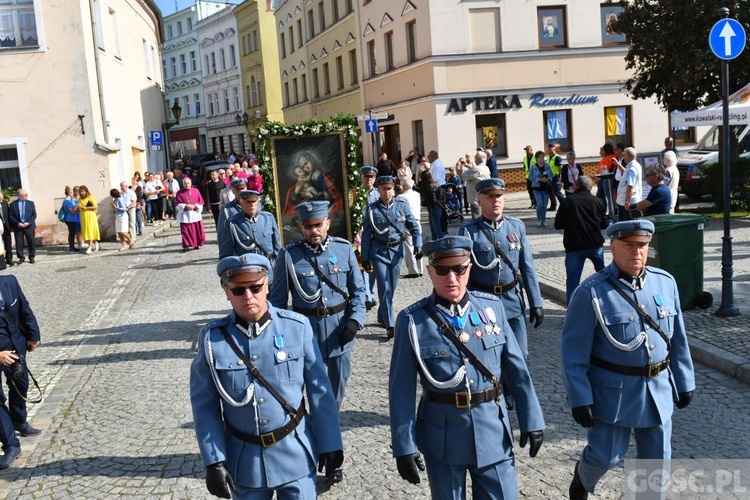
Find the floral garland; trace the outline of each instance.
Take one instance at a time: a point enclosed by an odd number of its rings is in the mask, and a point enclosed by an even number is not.
[[[352,234],[356,237],[362,226],[363,213],[367,202],[367,196],[360,180],[358,158],[359,129],[356,117],[349,115],[337,115],[325,120],[312,120],[298,124],[286,124],[279,122],[266,122],[257,128],[256,142],[260,171],[265,179],[273,179],[274,174],[271,158],[270,138],[275,136],[298,137],[312,136],[332,132],[344,132],[345,161],[348,184],[350,191],[354,191],[353,202],[349,205],[352,224]],[[264,185],[263,206],[266,211],[277,214],[275,186],[275,182],[266,182]]]

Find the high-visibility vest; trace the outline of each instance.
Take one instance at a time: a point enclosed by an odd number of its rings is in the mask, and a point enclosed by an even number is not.
[[[551,170],[554,175],[559,175],[560,173],[560,167],[556,165],[557,160],[561,157],[556,153],[548,157],[548,162],[550,166]]]
[[[522,164],[523,162],[525,178],[528,179],[529,177],[530,166],[535,163],[534,156],[534,155],[529,156],[527,155],[523,157]]]

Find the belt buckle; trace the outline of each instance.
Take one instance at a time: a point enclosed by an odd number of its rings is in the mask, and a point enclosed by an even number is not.
[[[273,432],[269,432],[269,433],[262,434],[260,435],[261,445],[265,448],[271,447],[272,446],[276,444],[276,438]]]
[[[390,248],[396,247],[399,243],[399,242],[389,240],[387,247]]]
[[[648,373],[647,377],[649,378],[653,378],[658,377],[658,376],[660,372],[660,364],[650,364],[652,365],[648,365]]]
[[[455,403],[456,408],[470,408],[470,396],[468,392],[458,392],[454,393]]]
[[[503,288],[505,287],[501,284],[499,285],[494,285],[493,290],[493,294],[497,295],[501,295],[504,293]]]
[[[327,307],[323,306],[324,307],[316,307],[316,316],[319,317],[327,317],[329,316],[328,312]]]

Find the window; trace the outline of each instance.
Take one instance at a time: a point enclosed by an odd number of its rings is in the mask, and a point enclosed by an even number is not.
[[[620,142],[627,145],[633,144],[632,127],[632,106],[616,106],[614,107],[604,107],[605,129],[605,140],[611,140],[615,143]]]
[[[168,25],[167,28],[167,38],[169,39],[173,38],[173,30],[172,25]]]
[[[242,56],[247,55],[250,51],[249,45],[250,39],[249,35],[247,35],[242,37]]]
[[[414,147],[420,151],[424,151],[424,137],[423,120],[412,121],[412,125],[413,141]]]
[[[313,80],[313,98],[318,98],[320,97],[319,86],[319,79],[318,70],[319,69],[315,68],[312,70]]]
[[[544,124],[545,136],[543,144],[555,144],[558,152],[569,151],[573,150],[571,119],[571,110],[550,111],[543,112],[544,118]]]
[[[673,137],[676,143],[692,143],[696,142],[695,127],[683,127],[679,128],[675,128],[673,131]]]
[[[172,57],[169,59],[170,63],[170,69],[172,77],[177,77],[177,71],[176,58]]]
[[[200,93],[195,93],[194,92],[193,97],[195,104],[195,114],[196,116],[201,114],[202,113],[201,106]]]
[[[224,48],[220,49],[220,67],[223,72],[227,69],[226,62],[226,52]]]
[[[215,92],[213,93],[215,105],[215,114],[217,114],[217,115],[221,113],[220,106],[219,93],[217,92]]]
[[[258,106],[260,106],[264,104],[264,94],[263,90],[262,81],[258,79],[257,83],[258,95]]]
[[[109,22],[109,26],[112,37],[113,54],[115,58],[121,59],[120,41],[118,25],[117,21],[116,12],[110,7],[108,10],[109,14],[108,18]]]
[[[301,86],[302,100],[303,102],[308,100],[307,91],[307,87],[306,74],[302,74],[301,77]]]
[[[358,84],[358,71],[357,64],[356,49],[352,49],[349,53],[350,73],[351,71],[350,78],[350,83],[352,86]]]
[[[285,95],[285,100],[286,104],[284,105],[289,106],[290,104],[290,98],[289,83],[287,82],[284,83]]]
[[[324,93],[325,95],[329,95],[331,91],[330,83],[330,79],[329,68],[328,63],[324,63],[323,66],[324,89]]]
[[[565,7],[539,7],[537,11],[538,37],[540,49],[548,49],[563,48],[567,47],[567,39],[565,15]]]
[[[229,51],[230,68],[232,68],[236,67],[236,60],[235,47],[234,45],[230,45],[228,49]]]
[[[215,113],[214,103],[213,99],[212,94],[208,94],[209,115],[209,116],[213,116]]]
[[[177,29],[178,35],[182,35],[183,33],[183,26],[181,21],[178,21],[177,24]]]
[[[297,78],[294,78],[292,82],[293,89],[294,104],[296,104],[299,102],[299,98],[297,82]]]
[[[325,30],[326,29],[325,10],[324,2],[321,0],[318,5],[318,11],[320,30],[321,32]]]
[[[191,72],[196,72],[197,70],[197,56],[195,51],[191,51],[189,55],[190,55],[190,62]]]
[[[416,30],[416,21],[412,21],[406,24],[406,31],[407,53],[407,62],[408,64],[412,63],[418,59],[417,45]]]
[[[250,91],[251,93],[249,97],[249,103],[250,101],[252,107],[254,107],[258,106],[258,97],[256,80],[254,76],[252,76],[251,79]]]
[[[302,27],[302,23],[301,19],[298,19],[296,23],[297,29],[297,48],[302,48],[303,44]]]
[[[187,18],[187,29],[188,31],[192,31],[193,29],[192,18]]]
[[[187,65],[186,58],[185,54],[181,54],[179,55],[180,61],[180,65],[182,73],[184,76],[187,72]]]
[[[479,115],[475,117],[476,143],[478,147],[487,148],[491,148],[495,156],[508,156],[506,122],[504,113],[499,114],[493,114]]]
[[[346,4],[346,13],[349,14],[353,12],[354,11],[353,0],[345,0]]]
[[[190,97],[188,96],[183,96],[182,98],[183,104],[182,108],[183,108],[185,116],[189,116],[191,115],[190,106]]]
[[[618,17],[623,11],[623,7],[619,5],[605,4],[601,6],[601,25],[602,45],[606,46],[611,45],[620,45],[627,44],[627,39],[625,35],[620,33],[615,30],[614,25],[617,21]]]
[[[252,51],[257,51],[259,47],[258,34],[257,30],[253,30],[252,35]]]
[[[4,188],[13,189],[20,189],[22,185],[20,173],[20,167],[18,159],[18,147],[24,147],[21,145],[12,144],[0,146],[0,183]]]
[[[245,103],[246,101],[248,107],[250,107],[254,106],[253,102],[251,98],[251,89],[250,91],[251,86],[250,85],[246,85],[245,90]],[[254,77],[251,77],[252,82],[253,80],[253,86],[254,84]]]
[[[105,42],[104,28],[102,20],[101,3],[95,0],[92,5],[94,19],[95,37],[96,45],[99,49],[104,50],[106,49]],[[3,26],[3,31],[7,31],[6,27],[9,16],[5,15],[4,14],[2,22],[0,22],[0,26]]]
[[[296,48],[295,49],[294,36],[294,32],[293,27],[290,26],[288,31],[289,35],[290,47],[290,53],[294,53]]]
[[[314,37],[315,35],[315,29],[314,14],[312,9],[311,9],[307,11],[308,25],[308,40]]]
[[[384,35],[384,39],[386,70],[387,71],[394,69],[393,52],[393,32],[391,31]]]
[[[377,66],[376,59],[375,44],[374,40],[370,40],[372,41],[367,42],[367,46],[369,67],[369,72],[371,78],[377,75]]]
[[[152,79],[152,71],[155,72],[156,68],[151,68],[151,63],[150,54],[148,49],[148,45],[145,39],[142,39],[142,44],[144,60],[144,64],[145,74],[148,79]],[[164,79],[168,78],[167,77],[167,73],[166,60],[162,60]]]
[[[469,25],[470,49],[472,53],[492,53],[501,51],[500,20],[500,11],[498,7],[492,8],[483,8],[469,9]]]
[[[210,66],[209,66],[211,69],[210,73],[216,74],[217,73],[215,52],[211,52],[210,57],[211,61],[210,62]]]
[[[333,16],[333,23],[337,22],[340,18],[338,0],[331,0]]]
[[[241,108],[240,100],[239,87],[233,87],[234,98],[235,102],[235,110],[240,110]]]
[[[286,55],[285,34],[281,32],[280,37],[279,47],[281,51],[281,56],[283,60],[286,56]]]
[[[162,69],[163,79],[166,80],[168,79],[167,70],[167,62],[166,60],[162,60]],[[147,72],[148,70],[148,60],[147,62]]]
[[[225,113],[231,112],[230,111],[230,107],[229,92],[228,88],[223,91],[224,102],[225,106],[224,105]]]
[[[343,61],[342,56],[338,56],[336,59],[337,84],[337,89],[340,90],[344,88],[344,76]]]

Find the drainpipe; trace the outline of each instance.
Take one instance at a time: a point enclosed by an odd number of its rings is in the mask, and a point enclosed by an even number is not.
[[[120,150],[120,146],[110,144],[109,138],[108,121],[106,115],[106,109],[104,100],[101,67],[97,43],[96,28],[97,19],[95,12],[94,0],[89,0],[89,4],[91,20],[92,38],[94,43],[93,48],[94,52],[96,75],[96,80],[102,123],[102,127],[104,135],[104,143],[97,141],[95,136],[95,146],[106,153],[109,154],[115,153]]]

